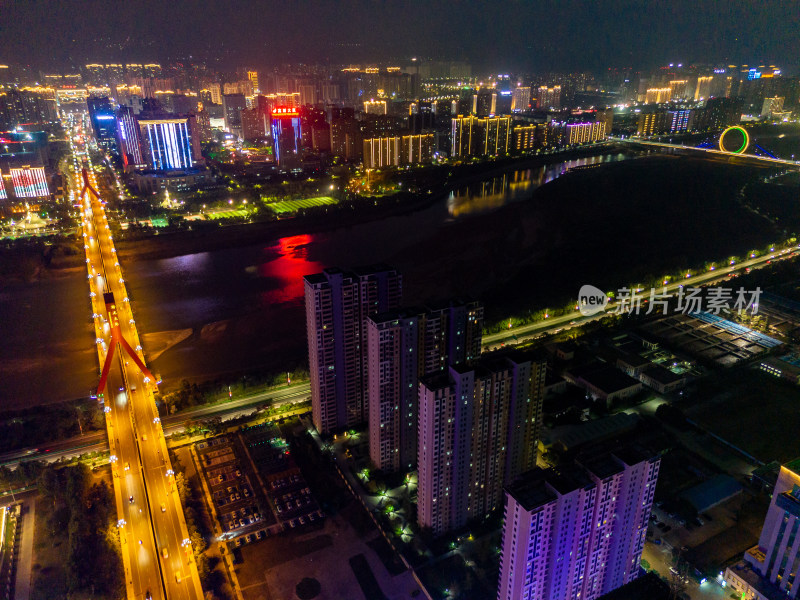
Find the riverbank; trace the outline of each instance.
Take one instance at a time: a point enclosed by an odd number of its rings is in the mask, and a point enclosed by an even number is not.
[[[260,243],[272,242],[283,237],[320,233],[420,211],[440,201],[456,189],[513,171],[535,168],[583,157],[589,157],[616,151],[637,153],[613,143],[604,143],[552,154],[492,160],[475,164],[437,167],[441,173],[431,173],[431,178],[441,178],[440,185],[432,185],[416,194],[400,193],[375,199],[367,197],[355,203],[345,201],[336,206],[326,207],[326,211],[316,211],[310,215],[275,221],[225,225],[223,221],[203,222],[186,228],[155,234],[145,239],[126,240],[124,232],[116,238],[116,246],[123,265],[126,260],[148,260],[163,259],[200,252],[208,252]]]

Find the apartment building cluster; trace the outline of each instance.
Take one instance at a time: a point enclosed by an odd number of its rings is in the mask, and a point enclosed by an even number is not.
[[[507,487],[497,600],[579,599],[593,600],[636,579],[641,571],[640,565],[660,466],[660,458],[635,446],[626,446],[610,452],[593,452],[557,469],[534,469]]]
[[[477,301],[457,300],[420,307],[401,307],[402,276],[385,264],[347,271],[335,268],[304,277],[314,425],[323,434],[368,423],[370,459],[376,467],[386,472],[419,470],[419,523],[439,535],[498,509],[502,501],[502,486],[536,464],[536,442],[539,432],[546,362],[515,356],[480,358],[484,308]]]

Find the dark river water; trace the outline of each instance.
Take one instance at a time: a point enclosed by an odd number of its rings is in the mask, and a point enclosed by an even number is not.
[[[608,164],[628,160],[641,154],[617,152],[534,168],[519,170],[459,189],[424,210],[318,234],[294,236],[256,245],[183,255],[167,259],[137,261],[122,265],[150,368],[159,373],[168,387],[178,384],[183,377],[191,380],[222,379],[253,370],[275,370],[304,364],[306,355],[302,276],[335,265],[346,267],[383,261],[393,264],[404,273],[404,300],[409,304],[475,290],[470,273],[490,272],[496,258],[488,247],[482,259],[481,248],[472,248],[469,268],[464,276],[449,275],[449,264],[439,259],[451,249],[449,260],[455,266],[462,252],[453,246],[453,231],[475,231],[478,240],[487,218],[515,209],[511,206],[530,200],[535,189],[560,177],[568,169],[603,164],[597,168],[576,169],[582,176],[602,181]],[[84,269],[73,269],[33,283],[13,283],[0,291],[0,410],[87,396],[98,375]],[[493,225],[502,237],[504,225]]]

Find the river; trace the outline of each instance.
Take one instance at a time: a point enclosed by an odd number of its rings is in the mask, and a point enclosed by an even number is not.
[[[549,200],[539,213],[526,207],[537,199],[534,191],[574,168],[577,180],[592,186],[603,185],[609,172],[622,176],[621,165],[612,168],[611,163],[641,163],[628,160],[642,154],[615,152],[516,171],[456,190],[423,210],[317,234],[287,237],[267,243],[189,254],[166,259],[137,261],[122,265],[150,366],[172,387],[182,380],[222,379],[257,369],[276,370],[305,364],[306,354],[302,276],[335,265],[345,267],[387,261],[403,271],[406,303],[415,304],[438,297],[467,294],[499,301],[509,293],[501,284],[523,277],[535,288],[548,282],[533,282],[523,269],[552,262],[551,250],[559,247],[577,215],[567,202]],[[98,376],[84,270],[76,268],[32,283],[14,283],[1,290],[0,407],[9,409],[86,396]],[[726,172],[718,177],[724,193],[732,197],[738,182]],[[553,271],[554,286],[569,278]],[[530,302],[539,299],[534,291],[519,301]],[[553,224],[564,223],[565,230],[555,235]],[[689,256],[690,251],[676,247],[677,256]],[[567,264],[564,271],[580,273]],[[642,182],[653,177],[642,173]]]

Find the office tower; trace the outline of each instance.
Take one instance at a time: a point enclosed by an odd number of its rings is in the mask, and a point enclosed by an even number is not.
[[[253,108],[240,111],[241,119],[242,137],[244,140],[251,141],[262,139],[268,137],[269,133],[269,125],[267,115],[264,111],[258,108]]]
[[[593,600],[637,578],[661,459],[634,447],[626,447],[609,454],[604,454],[551,470],[533,469],[507,487],[497,600],[577,599]]]
[[[537,107],[540,109],[553,109],[558,110],[561,106],[561,85],[557,85],[552,87],[544,86],[539,86],[537,92]]]
[[[159,171],[178,170],[190,169],[202,162],[197,129],[194,115],[182,116],[161,116],[155,115],[144,117],[144,113],[137,119],[143,151],[143,157],[148,169]]]
[[[480,118],[472,116],[458,116],[451,119],[451,156],[473,156],[500,155],[505,154],[509,151],[511,144],[511,117],[494,117]]]
[[[314,425],[320,433],[327,433],[364,422],[366,418],[365,392],[367,360],[366,335],[366,320],[369,316],[399,308],[402,295],[402,275],[387,265],[375,265],[346,271],[338,268],[328,268],[321,273],[304,276],[306,317],[312,399],[312,409]]]
[[[418,523],[439,535],[462,526],[470,519],[483,518],[502,504],[502,486],[518,475],[518,471],[535,464],[535,438],[538,434],[543,393],[544,364],[513,357],[495,358],[479,360],[475,366],[462,365],[452,366],[446,371],[422,377],[419,384],[418,453]]]
[[[665,88],[648,88],[646,91],[645,103],[649,104],[656,103],[661,103],[668,102],[672,96],[672,88],[669,87]]]
[[[495,107],[495,114],[502,115],[507,115],[512,113],[513,93],[510,89],[506,91],[502,91],[497,95]]]
[[[383,115],[387,115],[387,104],[385,100],[376,100],[372,99],[368,101],[364,101],[364,114]]]
[[[225,127],[229,132],[241,137],[242,133],[241,116],[241,111],[247,108],[246,98],[243,94],[236,93],[234,94],[223,94],[222,101],[224,115]]]
[[[363,147],[361,141],[362,138],[358,121],[356,120],[352,109],[336,109],[331,112],[330,122],[331,152],[336,156],[338,156],[347,161],[354,161],[361,159]]]
[[[743,562],[728,568],[725,573],[724,580],[735,592],[737,596],[759,600],[767,598],[797,598],[800,591],[800,582],[796,577],[800,563],[800,539],[797,534],[800,529],[800,458],[781,466],[759,539],[758,544],[745,552]]]
[[[136,117],[132,108],[128,106],[121,106],[116,113],[117,123],[117,148],[123,163],[124,169],[129,170],[137,168],[145,164],[141,135]]]
[[[289,165],[297,160],[302,145],[301,138],[302,134],[300,112],[294,107],[279,107],[272,108],[271,117],[271,128],[274,147],[275,160],[280,165]]]
[[[512,90],[512,97],[511,112],[520,112],[529,110],[530,106],[531,88],[528,86],[520,86]]]
[[[257,71],[251,70],[246,73],[248,79],[251,85],[252,93],[258,94],[260,93],[260,89]]]
[[[113,146],[116,138],[116,119],[115,112],[108,97],[89,97],[87,101],[89,116],[98,145],[105,148],[109,148]]]
[[[420,376],[441,371],[452,364],[469,362],[479,356],[483,321],[483,308],[478,302],[454,302],[434,308],[409,308],[377,314],[367,319],[366,333],[368,354],[367,383],[366,389],[369,420],[370,458],[383,471],[394,471],[414,468],[417,456],[418,383]]]

